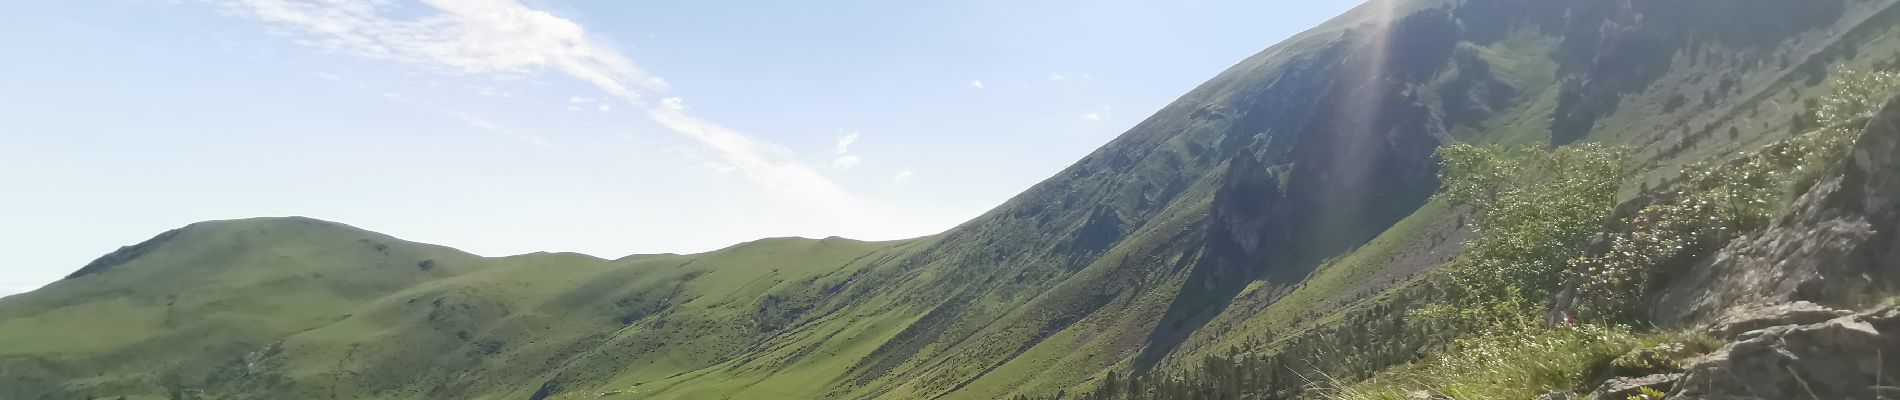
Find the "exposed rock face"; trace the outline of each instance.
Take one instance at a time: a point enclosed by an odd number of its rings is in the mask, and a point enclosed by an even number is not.
[[[1291,227],[1278,212],[1284,210],[1282,182],[1249,152],[1242,152],[1228,161],[1211,205],[1201,257],[1189,272],[1189,276],[1150,338],[1147,348],[1137,359],[1137,367],[1148,368],[1186,339],[1187,335],[1223,310],[1227,302],[1254,280],[1268,273],[1263,267],[1268,256],[1283,250]]]
[[[1758,234],[1735,240],[1708,261],[1695,265],[1672,281],[1654,304],[1653,314],[1661,324],[1683,326],[1709,319],[1704,331],[1715,337],[1733,341],[1718,351],[1690,361],[1685,375],[1676,384],[1670,399],[1875,399],[1900,379],[1900,354],[1900,327],[1900,306],[1890,305],[1859,315],[1833,309],[1863,309],[1900,284],[1900,260],[1894,231],[1900,230],[1900,144],[1900,97],[1895,98],[1869,123],[1847,159],[1793,205],[1792,212]]]
[[[1667,392],[1682,378],[1682,374],[1657,374],[1642,377],[1628,378],[1614,378],[1601,385],[1589,398],[1600,400],[1625,400],[1632,396],[1639,395],[1643,387],[1662,392]]]
[[[1692,361],[1687,373],[1668,399],[1875,399],[1880,387],[1900,381],[1900,355],[1888,356],[1900,352],[1900,307],[1888,307],[1877,311],[1838,318],[1814,324],[1776,326],[1747,332],[1717,352]]]
[[[1713,322],[1706,331],[1709,335],[1719,338],[1733,338],[1747,332],[1777,326],[1814,324],[1853,314],[1851,312],[1826,308],[1807,301],[1759,307],[1734,309]]]
[[[1728,309],[1755,307],[1804,300],[1835,308],[1853,309],[1867,307],[1877,294],[1900,286],[1900,242],[1894,233],[1900,229],[1900,145],[1900,97],[1888,101],[1886,107],[1868,125],[1849,158],[1799,200],[1791,209],[1795,210],[1760,233],[1736,240],[1712,257],[1677,276],[1659,296],[1651,314],[1663,326],[1684,326],[1720,315]]]
[[[1208,237],[1204,246],[1205,262],[1193,274],[1198,278],[1190,281],[1200,285],[1200,291],[1223,285],[1243,284],[1264,272],[1255,270],[1273,248],[1282,244],[1289,235],[1284,224],[1276,226],[1273,213],[1285,195],[1281,191],[1281,182],[1250,153],[1241,153],[1228,162],[1220,190],[1216,193],[1209,220]]]

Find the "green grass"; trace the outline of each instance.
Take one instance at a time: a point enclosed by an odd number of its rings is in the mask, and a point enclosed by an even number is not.
[[[1465,400],[1518,400],[1534,398],[1547,393],[1582,393],[1592,388],[1582,387],[1589,376],[1623,354],[1669,341],[1668,335],[1634,333],[1626,329],[1585,326],[1571,328],[1547,329],[1527,326],[1515,332],[1497,332],[1460,340],[1456,347],[1428,360],[1382,372],[1371,379],[1338,387],[1329,397],[1350,400],[1412,400],[1419,393]]]
[[[582,381],[610,376],[661,377],[723,362],[768,336],[754,325],[760,297],[817,290],[868,265],[860,259],[910,242],[869,243],[838,239],[767,239],[701,255],[632,257],[617,261],[572,254],[540,254],[486,259],[440,247],[410,243],[333,223],[302,219],[262,219],[196,224],[152,253],[104,272],[54,284],[47,289],[9,299],[0,313],[0,342],[22,345],[0,347],[0,368],[88,369],[97,375],[80,383],[39,382],[55,392],[137,396],[172,386],[308,397],[333,394],[346,397],[476,396],[534,389],[549,372],[596,362],[612,369],[571,375]],[[264,382],[261,387],[227,388],[234,375]],[[243,360],[266,366],[268,378],[257,378]],[[418,265],[432,259],[429,271]]]
[[[1257,314],[1250,315],[1231,313],[1222,317],[1236,319],[1237,332],[1282,332],[1275,337],[1264,338],[1270,341],[1287,338],[1288,334],[1320,320],[1301,320],[1300,316],[1318,310],[1330,311],[1346,305],[1355,289],[1380,288],[1383,284],[1371,281],[1395,260],[1403,256],[1426,238],[1432,230],[1452,217],[1451,207],[1434,201],[1371,241],[1342,257],[1328,262],[1320,267],[1295,290],[1276,300]],[[1184,354],[1180,359],[1193,360],[1201,356],[1214,355],[1234,347],[1244,347],[1245,342],[1263,338],[1244,334],[1211,337],[1203,352]],[[1321,315],[1337,316],[1329,311]],[[1250,295],[1244,292],[1241,297]]]

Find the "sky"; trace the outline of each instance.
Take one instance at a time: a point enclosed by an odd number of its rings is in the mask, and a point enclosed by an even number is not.
[[[0,295],[33,290],[114,249],[193,222],[266,216],[308,216],[488,256],[562,250],[612,258],[633,254],[702,252],[764,237],[799,236],[888,240],[935,234],[976,216],[1057,172],[1239,60],[1357,5],[1351,0],[1002,1],[450,0],[74,0],[0,2],[0,168]]]

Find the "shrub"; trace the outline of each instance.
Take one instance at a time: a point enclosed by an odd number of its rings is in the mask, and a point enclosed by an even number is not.
[[[1465,244],[1466,252],[1443,268],[1434,276],[1447,291],[1447,299],[1423,308],[1421,316],[1467,326],[1481,326],[1514,322],[1534,313],[1566,277],[1568,262],[1582,255],[1590,240],[1597,235],[1613,208],[1616,194],[1626,175],[1622,168],[1625,152],[1609,147],[1591,144],[1549,150],[1533,148],[1509,149],[1500,147],[1453,144],[1441,148],[1443,190],[1440,198],[1470,209],[1477,238]]]
[[[1583,277],[1578,289],[1578,313],[1587,319],[1620,322],[1635,320],[1637,313],[1635,303],[1658,268],[1673,260],[1705,256],[1741,234],[1763,228],[1794,199],[1814,185],[1823,172],[1843,158],[1860,131],[1860,124],[1877,111],[1878,102],[1900,89],[1900,74],[1840,69],[1833,84],[1834,92],[1811,103],[1819,130],[1768,145],[1761,150],[1720,164],[1699,163],[1685,168],[1676,190],[1637,212],[1626,224],[1633,228],[1614,237],[1608,252],[1571,260],[1571,268]]]

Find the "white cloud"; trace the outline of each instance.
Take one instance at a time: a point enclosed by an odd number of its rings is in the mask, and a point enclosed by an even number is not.
[[[973,87],[980,90],[985,88],[984,83],[980,80],[972,80],[969,84]]]
[[[582,25],[512,0],[420,0],[440,13],[409,19],[390,18],[401,7],[395,1],[279,0],[207,0],[221,7],[226,14],[244,16],[267,22],[296,36],[295,42],[324,50],[376,59],[390,60],[444,73],[528,75],[542,68],[551,68],[591,83],[618,97],[665,89],[664,81],[645,72],[624,56],[588,37]]]
[[[861,132],[853,131],[852,133],[838,137],[832,150],[835,157],[830,164],[830,168],[841,170],[850,170],[861,164],[863,160],[858,156],[850,153],[850,148],[861,136]]]
[[[785,157],[789,152],[769,143],[758,142],[747,136],[714,123],[688,115],[683,99],[676,97],[662,99],[662,106],[648,110],[650,117],[665,127],[689,136],[718,153],[722,163],[731,166],[757,184],[787,199],[824,207],[833,212],[858,215],[861,205],[837,184],[808,166],[794,162]]]
[[[613,109],[611,104],[607,103],[602,103],[597,107],[598,111],[605,112],[609,112]]]
[[[503,98],[510,97],[513,95],[493,87],[480,85],[463,85],[468,89],[474,91],[479,95],[487,97],[494,97]]]
[[[1053,73],[1048,77],[1048,81],[1054,82],[1059,81],[1063,81],[1068,79],[1068,76],[1063,74],[1057,73]]]
[[[551,148],[552,144],[545,138],[539,136],[519,133],[499,123],[471,114],[449,110],[442,110],[443,113],[474,127],[484,130],[505,135],[540,147]]]
[[[833,149],[834,154],[841,155],[849,154],[849,147],[857,141],[862,134],[859,132],[855,131],[847,135],[836,138],[836,143]]]
[[[850,170],[861,164],[861,158],[856,155],[844,155],[836,158],[832,161],[831,166],[833,168],[843,170]]]
[[[1093,121],[1097,121],[1102,119],[1102,117],[1099,113],[1093,112],[1088,113],[1084,114],[1080,117],[1084,120]]]
[[[449,111],[444,113],[450,116],[481,129],[502,133],[511,133],[513,131],[498,123],[466,113]]]
[[[337,81],[342,79],[342,77],[338,75],[332,73],[324,72],[320,72],[316,75],[322,79],[332,81]]]
[[[577,96],[573,96],[568,99],[569,104],[584,104],[593,102],[595,100],[589,97]]]
[[[582,25],[526,5],[518,0],[418,0],[427,7],[415,7],[411,2],[391,0],[352,1],[334,0],[203,0],[216,5],[224,14],[260,20],[301,44],[336,53],[397,62],[431,72],[453,75],[486,75],[533,80],[535,74],[549,69],[592,84],[609,96],[646,111],[647,117],[717,153],[717,159],[774,195],[854,213],[861,209],[852,196],[812,167],[794,161],[789,151],[688,114],[680,98],[668,96],[655,108],[646,97],[666,91],[666,81],[648,73],[618,51],[590,36]],[[568,100],[572,106],[594,100],[577,96]]]
[[[909,166],[892,177],[893,182],[901,184],[906,182],[912,178],[916,174]]]

